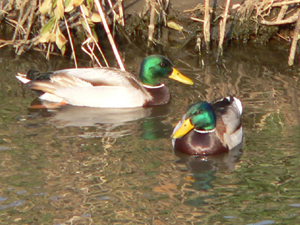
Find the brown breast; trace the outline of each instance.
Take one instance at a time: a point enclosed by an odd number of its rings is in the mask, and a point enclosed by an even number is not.
[[[165,86],[163,86],[159,88],[149,88],[145,87],[146,91],[150,93],[153,98],[149,101],[148,101],[143,105],[146,106],[152,106],[163,105],[169,103],[171,98],[169,89],[164,85]]]
[[[220,140],[217,136],[215,132],[209,133],[198,133],[193,130],[181,138],[175,140],[174,147],[173,147],[175,151],[177,151],[185,153],[191,155],[210,155],[228,151],[228,148],[224,146],[223,145]]]

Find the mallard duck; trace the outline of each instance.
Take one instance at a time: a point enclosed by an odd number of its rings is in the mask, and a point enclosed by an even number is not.
[[[173,150],[181,152],[191,155],[210,155],[223,152],[226,152],[238,146],[242,143],[243,133],[241,124],[242,104],[240,100],[232,96],[210,103],[203,101],[198,102],[189,106],[187,113],[183,116],[181,121],[175,126],[172,136]]]
[[[30,89],[42,91],[44,94],[40,96],[40,99],[48,101],[56,102],[60,104],[68,104],[76,106],[82,106],[108,108],[123,108],[160,105],[167,104],[170,100],[170,91],[162,81],[162,79],[167,77],[185,84],[192,85],[193,81],[183,75],[176,69],[172,65],[169,59],[160,55],[152,55],[145,58],[142,63],[139,76],[140,81],[131,73],[114,68],[87,68],[65,69],[42,74],[35,80],[31,80],[29,76],[24,74],[19,74],[16,76],[21,82],[26,83]],[[41,80],[50,75],[50,80]]]

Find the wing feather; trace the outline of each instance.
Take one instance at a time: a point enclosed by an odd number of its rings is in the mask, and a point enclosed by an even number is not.
[[[105,86],[95,86],[91,88],[89,87],[73,87],[58,89],[54,92],[54,94],[64,99],[68,103],[72,105],[81,106],[97,107],[108,108],[115,108],[138,107],[142,106],[147,100],[151,99],[151,96],[145,95],[142,90],[137,89],[132,87],[127,87]]]
[[[28,87],[35,90],[39,90],[61,98],[69,104],[79,106],[101,107],[108,108],[114,108],[137,107],[143,106],[146,101],[150,101],[152,97],[146,90],[136,77],[128,72],[112,68],[84,68],[80,69],[68,69],[56,71],[51,75],[50,80],[42,81],[32,81],[28,83]]]
[[[92,85],[97,86],[103,85],[112,86],[127,86],[131,84],[134,82],[138,84],[138,86],[142,86],[135,76],[134,77],[131,73],[114,68],[79,68],[77,69],[67,69],[56,71],[55,70],[54,75],[59,75],[57,74],[76,77],[91,83]]]

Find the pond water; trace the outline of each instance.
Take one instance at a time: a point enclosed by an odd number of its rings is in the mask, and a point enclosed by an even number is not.
[[[30,67],[44,71],[73,67],[72,61],[59,57],[52,57],[50,61],[44,60],[40,53],[30,53],[17,57],[7,49],[1,49],[0,68],[1,83],[0,88],[0,224],[220,224],[296,224],[300,222],[300,172],[299,168],[300,156],[299,71],[298,67],[291,68],[287,66],[288,51],[277,46],[240,46],[227,48],[222,62],[216,65],[214,57],[207,57],[200,62],[192,50],[172,53],[169,57],[180,71],[194,80],[196,84],[192,87],[170,81],[166,81],[172,92],[172,103],[166,106],[146,109],[115,111],[107,111],[69,106],[58,110],[39,110],[29,109],[29,105],[35,98],[35,94],[28,90],[23,90],[22,86],[13,76],[18,72],[26,72]],[[170,137],[173,127],[184,113],[189,104],[201,99],[210,101],[228,94],[233,94],[242,100],[244,109],[242,120],[244,132],[243,150],[215,156],[203,157],[178,156],[173,154]],[[143,54],[135,58],[128,54],[125,62],[127,69],[137,73]],[[81,66],[87,66],[89,62],[81,61]],[[116,117],[118,122],[110,124]]]

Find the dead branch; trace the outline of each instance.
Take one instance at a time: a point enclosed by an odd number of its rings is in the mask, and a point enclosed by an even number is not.
[[[221,57],[223,54],[223,45],[225,34],[226,28],[225,30],[226,24],[228,13],[230,2],[230,0],[227,0],[226,3],[225,9],[223,14],[223,18],[224,19],[220,20],[219,29],[220,29],[218,50],[218,57]]]
[[[83,7],[81,5],[80,8],[82,12],[82,17],[83,17],[86,24],[89,35],[89,36],[82,44],[82,46],[88,43],[87,46],[89,46],[90,42],[93,42],[94,46],[95,44],[98,50],[102,56],[105,62],[107,67],[110,66],[105,58],[102,50],[98,43],[98,42],[95,38],[92,32],[91,28],[88,23],[87,19],[83,11]],[[92,60],[96,60],[97,64],[101,67],[102,67],[102,65],[94,53],[93,53],[91,58]]]
[[[18,22],[16,27],[15,30],[12,40],[14,41],[16,39],[18,32],[20,28],[21,27],[22,27],[21,21],[23,17],[23,15],[26,5],[27,2],[25,1],[23,1],[21,7],[19,14]]]
[[[155,28],[154,22],[155,24],[155,17],[156,1],[154,0],[150,0],[150,21],[148,27],[148,47],[150,46],[153,41],[153,37]]]
[[[123,26],[125,25],[124,15],[123,8],[123,0],[118,0],[118,1],[114,6],[111,1],[112,0],[108,0],[108,5],[109,3],[110,8],[107,12],[107,16],[108,15],[112,12],[116,21]],[[115,10],[117,7],[119,10],[119,15]]]
[[[291,44],[289,57],[288,60],[288,65],[291,66],[294,64],[294,60],[296,51],[297,43],[299,38],[298,38],[300,26],[300,19],[299,8],[298,11],[298,18],[295,29],[294,30],[293,39]]]
[[[31,28],[34,22],[34,18],[35,14],[34,13],[37,3],[36,1],[31,1],[31,3],[28,9],[21,22],[21,25],[23,25],[27,19],[27,26],[26,33],[24,37],[24,38],[25,43],[28,39],[31,32]],[[24,48],[22,45],[18,50],[17,54],[19,55],[22,54]]]
[[[203,27],[204,37],[205,44],[206,48],[206,52],[209,52],[210,46],[210,19],[209,4],[209,0],[205,0],[205,11]]]
[[[296,4],[300,3],[300,0],[295,0],[293,1],[286,1],[276,2],[271,5],[274,7],[276,7],[285,5],[289,5]]]
[[[283,5],[281,8],[279,14],[278,12],[277,20],[282,20],[286,14],[288,7],[288,5]]]
[[[76,53],[74,48],[73,39],[72,39],[68,23],[65,17],[64,16],[64,20],[66,27],[66,28],[68,35],[69,40],[72,51],[72,57],[74,61],[75,67],[76,68],[78,67]]]
[[[97,7],[97,9],[102,20],[102,23],[105,30],[110,43],[115,56],[117,61],[120,68],[125,71],[125,68],[119,53],[113,38],[111,33],[107,22],[101,5],[99,1],[98,0],[94,0],[95,3]]]
[[[288,24],[296,22],[299,16],[299,11],[297,10],[293,15],[286,19],[280,20],[282,19],[277,18],[279,19],[275,21],[268,21],[264,20],[260,21],[261,24],[266,25],[281,25]]]

